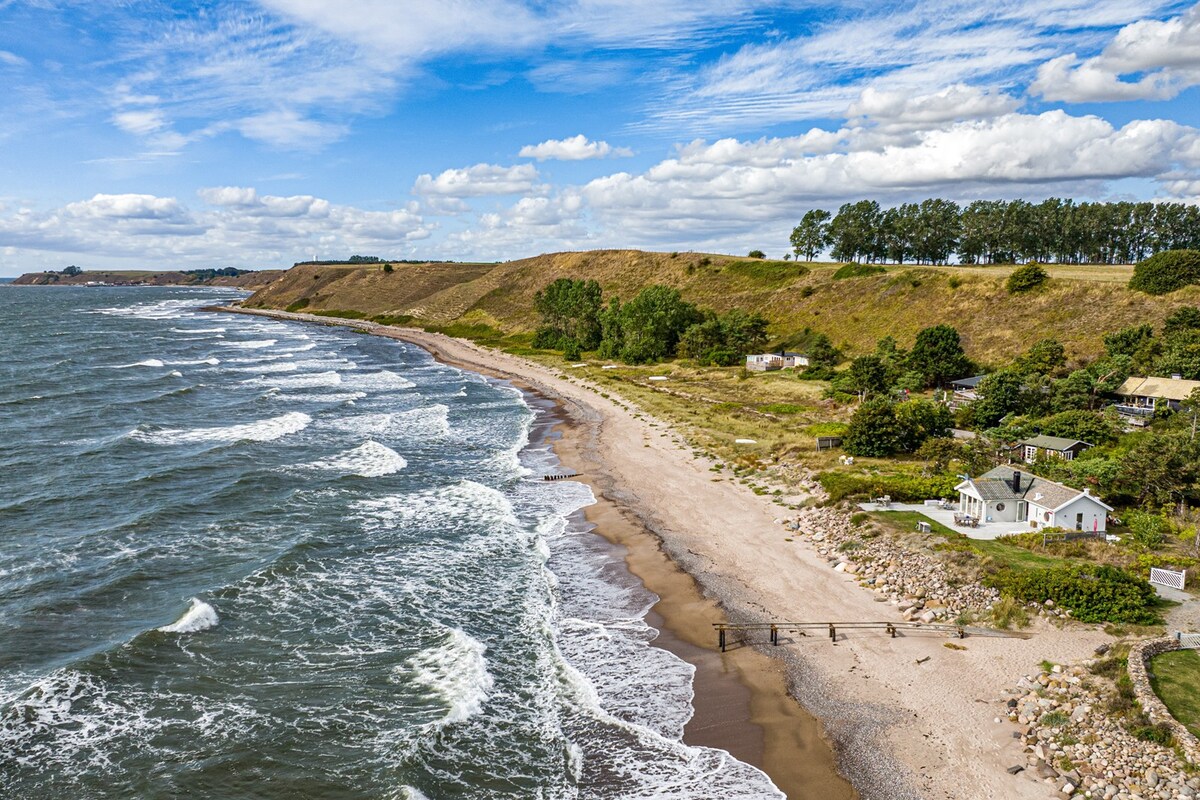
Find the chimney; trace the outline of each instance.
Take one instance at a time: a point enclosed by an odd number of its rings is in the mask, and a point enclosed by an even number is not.
[[[1012,491],[1016,494],[1020,494],[1021,490],[1021,472],[1014,470],[1012,477]]]

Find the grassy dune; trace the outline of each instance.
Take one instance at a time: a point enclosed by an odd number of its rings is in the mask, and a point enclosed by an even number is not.
[[[908,347],[919,329],[937,323],[951,323],[962,333],[969,355],[986,364],[1008,360],[1042,337],[1056,337],[1076,359],[1100,353],[1103,333],[1140,322],[1158,324],[1179,305],[1200,303],[1200,287],[1191,287],[1163,298],[1127,291],[1130,266],[1051,266],[1052,282],[1040,291],[1012,297],[1003,284],[1012,267],[930,267],[890,266],[881,274],[835,281],[836,264],[756,260],[713,254],[607,250],[549,254],[498,264],[397,264],[389,274],[379,266],[299,266],[250,299],[249,306],[282,308],[307,298],[309,311],[358,309],[368,315],[412,316],[419,324],[507,335],[530,333],[537,324],[532,295],[556,277],[597,279],[607,294],[628,298],[646,285],[657,283],[677,287],[687,299],[719,311],[737,307],[761,312],[771,320],[771,334],[781,342],[807,327],[823,332],[851,355],[871,350],[878,338],[891,334]]]

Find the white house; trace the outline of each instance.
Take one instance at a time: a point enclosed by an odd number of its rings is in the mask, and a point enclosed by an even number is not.
[[[1107,513],[1113,509],[1086,490],[1078,490],[1011,467],[998,467],[978,477],[966,479],[955,488],[959,494],[959,511],[985,522],[1013,522],[1025,524],[1034,529],[1053,527],[1076,531],[1105,532]]]
[[[746,368],[753,371],[769,371],[792,368],[805,367],[809,365],[809,357],[804,354],[786,351],[775,353],[754,354],[746,356]]]

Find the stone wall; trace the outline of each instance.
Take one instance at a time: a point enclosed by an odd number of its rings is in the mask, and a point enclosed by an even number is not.
[[[1150,663],[1155,656],[1179,649],[1180,645],[1175,636],[1138,642],[1131,648],[1128,660],[1128,670],[1139,704],[1151,721],[1157,723],[1162,722],[1170,726],[1181,751],[1192,764],[1200,765],[1200,740],[1174,718],[1152,688],[1148,669]]]

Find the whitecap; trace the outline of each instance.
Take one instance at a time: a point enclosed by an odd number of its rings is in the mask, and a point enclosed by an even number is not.
[[[211,357],[203,359],[191,360],[171,361],[166,363],[170,365],[206,365],[215,366],[221,364],[220,360],[214,357]]]
[[[245,382],[254,385],[269,384],[274,387],[283,389],[296,388],[313,388],[337,386],[342,383],[342,377],[335,371],[328,371],[319,373],[310,373],[291,376],[254,378]]]
[[[357,374],[353,377],[353,381],[356,386],[369,390],[380,391],[393,391],[413,388],[416,384],[391,370],[383,370],[378,372]]]
[[[227,329],[223,327],[207,328],[199,328],[191,329],[172,327],[170,330],[177,333],[195,334],[204,333],[224,333]]]
[[[434,693],[448,706],[447,711],[438,726],[463,721],[479,713],[494,683],[485,658],[486,645],[457,628],[448,629],[448,638],[440,645],[420,652],[410,658],[407,665],[413,681]]]
[[[177,370],[174,370],[168,374],[173,377],[181,377],[183,376],[182,372],[181,372]]]
[[[158,359],[147,359],[139,362],[114,366],[110,368],[117,369],[123,369],[141,367],[162,367],[165,365],[163,361]]]
[[[228,341],[223,341],[219,342],[220,345],[233,348],[244,349],[260,349],[273,346],[277,343],[277,339],[264,339],[262,340]]]
[[[333,471],[365,477],[379,477],[395,473],[407,467],[407,461],[393,450],[370,439],[362,445],[334,456],[306,465],[311,468]]]
[[[312,419],[309,415],[299,412],[290,412],[280,416],[250,423],[214,428],[184,429],[167,429],[156,431],[145,431],[139,430],[133,433],[133,438],[156,444],[177,444],[206,442],[271,441],[301,431],[311,423]]]
[[[197,598],[192,598],[190,608],[174,623],[158,628],[160,632],[175,633],[192,633],[207,630],[217,626],[219,618],[214,608],[209,604]]]

